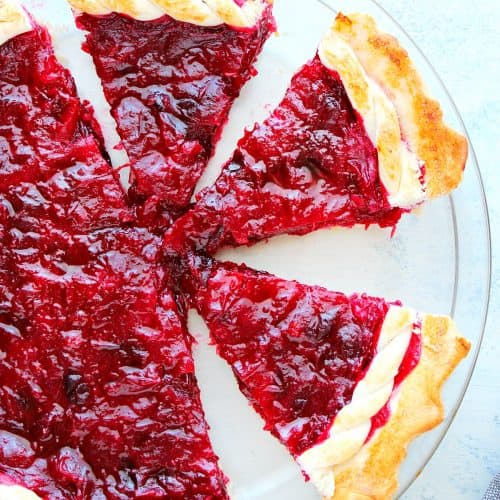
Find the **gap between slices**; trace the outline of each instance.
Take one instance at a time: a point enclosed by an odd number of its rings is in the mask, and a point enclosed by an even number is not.
[[[377,225],[394,228],[401,216],[430,198],[448,193],[460,183],[467,156],[467,141],[445,124],[439,104],[428,96],[424,85],[408,55],[395,38],[378,30],[374,20],[363,14],[339,15],[321,42],[317,55],[295,74],[282,101],[266,120],[245,133],[231,159],[224,167],[216,182],[198,195],[197,204],[167,232],[166,243],[180,253],[188,248],[213,254],[221,247],[248,244],[282,233],[303,234],[325,226]]]
[[[227,498],[225,479],[210,444],[191,357],[191,342],[158,262],[161,240],[144,229],[130,227],[134,220],[112,169],[104,155],[100,133],[89,107],[79,102],[72,76],[56,60],[47,31],[29,19],[17,4],[0,2],[0,28],[10,21],[13,11],[30,23],[0,46],[0,345],[0,495],[4,498],[67,498],[196,497]]]
[[[282,442],[301,467],[305,477],[311,479],[323,497],[336,499],[361,498],[386,499],[395,494],[399,466],[412,439],[440,423],[444,416],[440,393],[443,383],[469,349],[469,343],[459,335],[451,318],[420,314],[402,305],[363,295],[346,296],[341,293],[282,279],[246,267],[193,256],[189,260],[193,280],[190,285],[194,304],[206,322],[219,355],[230,364],[242,392],[264,420],[265,428]]]
[[[162,231],[189,208],[194,189],[212,154],[233,103],[243,86],[255,73],[254,64],[265,42],[275,28],[271,5],[268,0],[247,0],[240,5],[231,0],[192,0],[185,2],[166,0],[103,1],[69,0],[75,11],[77,26],[87,32],[84,48],[92,56],[123,145],[131,162],[129,198],[134,205],[141,223],[157,231]]]

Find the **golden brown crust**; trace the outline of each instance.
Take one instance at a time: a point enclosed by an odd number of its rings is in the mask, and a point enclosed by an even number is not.
[[[398,468],[405,457],[408,445],[414,438],[438,425],[444,419],[444,410],[441,395],[442,386],[457,365],[468,353],[471,344],[465,339],[460,337],[452,320],[448,317],[433,316],[429,315],[424,318],[422,329],[423,348],[421,358],[416,368],[401,385],[396,409],[387,423],[363,449],[349,462],[335,471],[335,494],[332,500],[385,500],[393,496],[398,486]]]
[[[67,0],[75,10],[94,15],[102,15],[114,12],[125,14],[137,19],[144,20],[154,19],[166,14],[180,21],[201,25],[211,26],[224,23],[237,27],[251,27],[257,22],[266,5],[273,0],[245,0],[241,6],[231,0]]]
[[[0,0],[0,45],[1,45],[10,39],[20,34],[31,30],[32,28],[31,24],[26,14],[19,3],[11,0]]]
[[[408,54],[401,46],[396,38],[379,30],[374,20],[368,15],[355,13],[348,16],[338,13],[334,26],[335,31],[351,46],[368,74],[379,84],[396,107],[404,137],[415,154],[425,163],[427,190],[428,197],[434,197],[446,194],[455,188],[461,180],[467,157],[468,147],[466,138],[447,126],[443,121],[443,114],[438,102],[428,96],[423,82]]]

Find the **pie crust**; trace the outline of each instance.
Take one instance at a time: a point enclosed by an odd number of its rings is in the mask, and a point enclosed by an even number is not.
[[[4,44],[8,40],[18,35],[31,30],[32,28],[29,18],[24,10],[16,3],[10,0],[0,0],[0,45]]]
[[[470,348],[470,343],[458,334],[455,324],[449,317],[426,315],[423,320],[422,331],[423,344],[421,358],[415,369],[405,380],[400,387],[395,408],[386,424],[356,456],[347,463],[335,469],[335,493],[331,500],[383,500],[393,497],[398,485],[398,470],[406,455],[406,451],[410,442],[419,435],[433,428],[444,420],[444,409],[441,397],[441,390],[446,380],[458,364],[467,354]]]
[[[338,35],[352,48],[367,74],[379,85],[397,110],[403,138],[411,149],[425,165],[425,179],[427,196],[432,198],[449,193],[460,183],[468,152],[468,146],[466,138],[447,126],[443,120],[443,113],[439,103],[429,96],[422,80],[408,54],[395,37],[379,30],[374,19],[365,14],[355,13],[347,16],[339,13],[331,29]]]
[[[387,192],[389,204],[396,207],[412,209],[426,199],[425,183],[421,170],[423,163],[410,148],[403,139],[397,111],[395,106],[390,100],[382,89],[366,72],[361,62],[352,48],[336,31],[333,26],[326,33],[320,43],[318,50],[318,54],[321,61],[327,69],[338,74],[347,93],[351,104],[362,117],[365,130],[376,149],[378,160],[378,174]]]
[[[242,28],[252,27],[256,23],[266,6],[272,3],[272,0],[245,0],[240,7],[234,0],[68,0],[72,7],[79,11],[94,15],[108,14],[114,12],[128,15],[136,19],[145,20],[154,19],[166,14],[179,21],[206,26],[211,26],[225,23],[231,26]]]

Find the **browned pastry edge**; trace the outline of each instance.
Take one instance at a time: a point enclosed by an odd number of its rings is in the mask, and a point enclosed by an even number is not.
[[[9,0],[0,0],[0,46],[10,39],[20,34],[31,30],[32,29],[30,21],[22,7],[17,1]]]
[[[402,384],[399,390],[397,406],[389,421],[359,453],[346,464],[338,468],[335,473],[335,493],[332,500],[385,500],[393,496],[398,486],[398,470],[406,455],[408,445],[416,437],[441,423],[444,417],[444,410],[441,398],[441,390],[444,383],[460,361],[466,356],[470,348],[470,343],[458,335],[454,322],[448,317],[426,315],[424,319],[422,329],[423,348],[421,358],[417,366]]]
[[[251,6],[257,4],[261,6],[260,12],[257,8],[256,13],[261,13],[263,7],[267,4],[272,4],[272,0],[245,0],[241,6],[231,0],[214,0],[208,4],[200,0],[152,0],[152,7],[180,21],[203,25],[208,21],[215,19],[235,27],[251,27],[258,21],[259,16],[248,17],[248,11],[245,15],[244,7],[246,2]],[[128,15],[141,20],[149,20],[153,18],[145,6],[136,0],[67,0],[73,9],[93,15],[105,14],[115,12]]]
[[[443,114],[439,103],[428,95],[424,84],[408,54],[395,37],[379,30],[373,18],[365,14],[355,13],[347,16],[339,13],[334,24],[334,29],[352,48],[368,74],[372,78],[381,86],[397,110],[404,138],[414,152],[425,164],[427,191],[428,197],[435,197],[449,193],[460,183],[468,154],[468,146],[466,138],[449,127],[443,121]]]

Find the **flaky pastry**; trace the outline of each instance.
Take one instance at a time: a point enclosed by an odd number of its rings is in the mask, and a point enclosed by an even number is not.
[[[32,28],[29,18],[26,13],[18,3],[10,0],[0,0],[0,45],[4,44],[8,40],[18,35],[31,30]]]
[[[144,20],[154,19],[166,14],[179,21],[208,26],[222,24],[224,23],[239,28],[251,27],[256,23],[266,6],[271,2],[267,0],[247,0],[240,6],[232,0],[68,0],[72,7],[79,11],[95,15],[107,14],[114,12],[125,14],[137,19]]]

